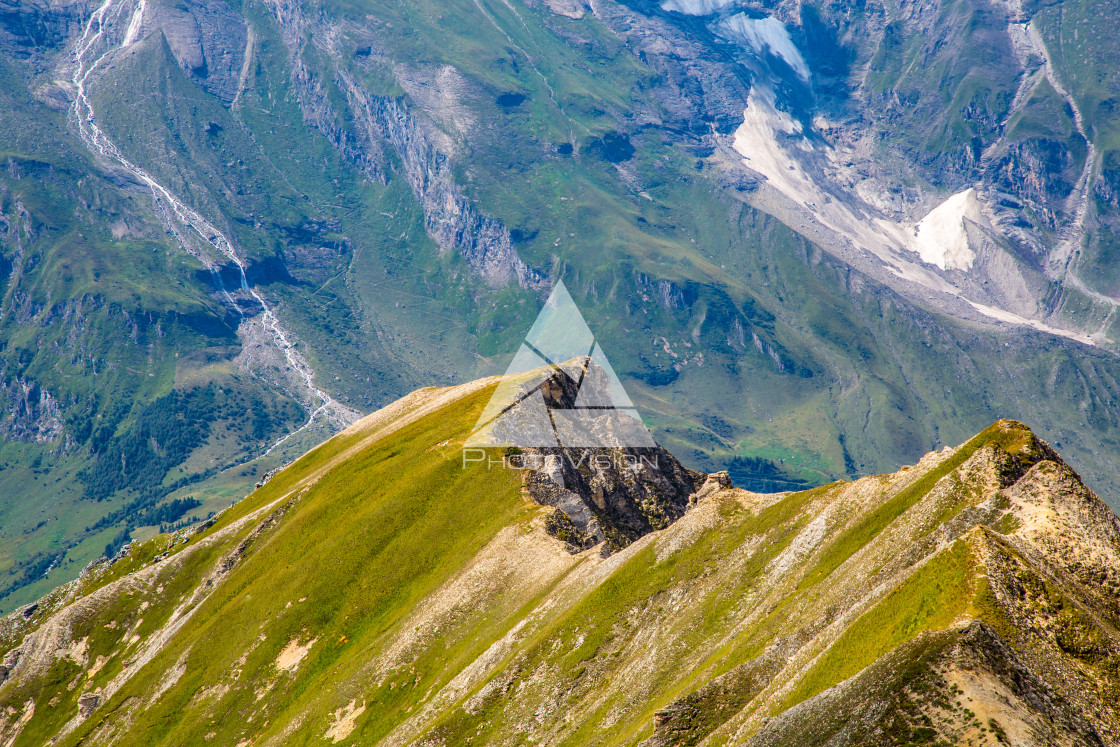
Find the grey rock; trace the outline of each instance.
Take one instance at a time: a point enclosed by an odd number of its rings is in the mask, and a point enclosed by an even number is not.
[[[145,11],[141,34],[162,33],[180,67],[205,90],[227,103],[232,101],[236,95],[248,39],[248,29],[243,18],[223,0],[192,0],[188,3],[152,2]]]

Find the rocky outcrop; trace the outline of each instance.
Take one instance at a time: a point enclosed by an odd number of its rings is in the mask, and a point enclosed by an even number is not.
[[[227,104],[233,101],[238,91],[240,75],[247,50],[248,28],[243,18],[223,0],[192,0],[188,2],[171,2],[167,0],[142,0],[133,12],[132,23],[136,23],[134,34],[137,39],[152,33],[162,33],[179,66],[204,89]]]
[[[1060,744],[1081,747],[1104,747],[1104,743],[1088,720],[1029,669],[988,624],[975,622],[956,630],[924,635],[893,652],[856,677],[764,723],[760,730],[743,744],[752,747],[780,747],[790,745],[937,744]]]
[[[62,435],[63,429],[62,411],[56,398],[35,382],[21,375],[7,377],[6,367],[0,362],[0,438],[42,444],[52,443]]]
[[[363,141],[369,143],[386,142],[400,159],[401,171],[423,210],[426,231],[443,252],[458,254],[493,287],[501,287],[513,281],[526,288],[541,288],[544,284],[543,277],[524,263],[513,248],[510,232],[502,223],[475,208],[454,180],[452,159],[438,147],[428,128],[422,126],[407,104],[401,99],[372,96],[349,75],[339,72],[339,81],[345,92],[355,124],[364,132]],[[375,153],[382,149],[375,145]]]
[[[665,528],[685,514],[690,498],[707,476],[688,469],[664,449],[525,449],[525,464],[541,465],[528,472],[526,484],[530,495],[539,503],[557,508],[565,516],[552,518],[551,533],[569,543],[574,553],[604,543],[604,553],[618,550],[652,531]]]
[[[707,476],[684,467],[672,454],[651,442],[650,447],[581,447],[523,448],[510,458],[526,469],[523,480],[529,494],[540,504],[557,508],[547,525],[549,533],[566,542],[573,553],[602,544],[604,555],[620,549],[652,531],[664,528],[683,516]],[[610,388],[606,372],[588,358],[577,358],[563,364],[540,386],[546,407],[553,412],[576,408],[580,391],[605,391]],[[620,435],[616,430],[644,426],[607,410],[592,427],[599,429],[595,443],[641,443],[642,439],[628,431]],[[515,423],[515,431],[529,424]]]
[[[1057,230],[1069,217],[1066,213],[1066,201],[1073,190],[1084,164],[1085,151],[1083,142],[1068,143],[1050,139],[1032,139],[1007,145],[998,159],[993,161],[989,167],[989,177],[993,182],[993,188],[1006,195],[1002,206],[1013,216],[1012,221],[1021,224],[1028,215],[1037,228],[1049,231]],[[1009,232],[1014,229],[1014,224],[1008,227]]]
[[[390,172],[397,171],[410,187],[423,212],[426,232],[443,253],[457,254],[492,287],[502,287],[514,281],[523,288],[538,289],[544,287],[543,275],[527,266],[514,249],[509,228],[474,205],[454,178],[453,144],[434,121],[421,114],[405,98],[374,95],[337,59],[340,53],[334,46],[340,34],[329,19],[319,18],[320,28],[297,6],[284,0],[272,0],[269,5],[281,27],[291,60],[291,78],[296,88],[305,121],[324,134],[341,154],[371,177],[383,181]],[[311,43],[320,43],[328,61],[326,69],[316,69],[303,59],[307,41],[303,32],[314,27]],[[408,67],[379,72],[401,77],[404,90],[424,91],[429,82],[416,80],[417,73]],[[345,109],[339,110],[328,95],[329,87],[336,88],[346,103]],[[458,75],[441,68],[433,74],[436,78]]]

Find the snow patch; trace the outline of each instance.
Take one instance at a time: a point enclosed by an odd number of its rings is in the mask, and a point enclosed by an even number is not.
[[[808,81],[810,76],[809,68],[790,36],[786,27],[782,22],[773,17],[758,19],[750,18],[743,13],[726,19],[719,24],[719,34],[730,40],[749,47],[759,54],[767,51],[785,61],[803,81]]]
[[[787,113],[777,109],[775,93],[767,87],[757,84],[750,91],[743,123],[735,132],[732,145],[752,170],[764,176],[771,187],[808,212],[821,225],[848,239],[854,247],[870,252],[884,262],[888,270],[899,277],[937,291],[960,296],[958,290],[928,268],[904,258],[902,248],[910,248],[914,240],[914,229],[865,212],[848,204],[841,192],[830,193],[803,165],[815,160],[822,165],[834,162],[835,154],[825,143],[817,146],[805,135],[803,126]]]
[[[831,185],[826,172],[838,168],[836,153],[825,143],[807,138],[803,124],[777,108],[774,91],[757,81],[749,95],[742,125],[734,133],[732,145],[750,169],[766,178],[766,185],[809,214],[816,223],[850,242],[853,248],[869,252],[884,263],[884,269],[898,277],[933,291],[962,299],[977,312],[998,322],[1023,326],[1095,346],[1095,340],[1084,334],[1062,329],[1008,311],[981,304],[966,298],[960,289],[926,265],[909,259],[915,252],[926,262],[943,269],[970,269],[976,256],[968,242],[965,219],[990,230],[973,189],[950,197],[916,225],[887,219],[874,207],[843,188]],[[796,222],[789,225],[797,231]]]
[[[765,177],[769,185],[811,214],[822,225],[846,237],[856,246],[871,252],[890,264],[897,265],[898,248],[909,239],[900,227],[882,219],[875,220],[855,212],[841,199],[835,199],[803,165],[815,160],[829,162],[835,156],[825,143],[814,144],[805,134],[803,124],[777,108],[774,90],[757,83],[750,92],[743,122],[734,134],[732,146],[745,160],[747,166]]]
[[[129,46],[136,41],[140,33],[142,26],[144,12],[146,8],[146,0],[139,0],[130,21],[123,41],[120,47],[124,48]]]
[[[661,5],[662,10],[697,16],[708,15],[734,2],[734,0],[664,0]]]
[[[762,174],[784,194],[807,206],[824,197],[813,181],[806,175],[797,161],[789,156],[778,139],[779,135],[800,149],[811,150],[812,146],[803,136],[802,125],[785,112],[776,109],[774,94],[770,89],[756,85],[750,92],[743,122],[733,135],[733,148],[745,158],[750,168]]]
[[[936,265],[944,270],[952,269],[967,270],[971,268],[976,256],[969,244],[965,220],[981,225],[984,220],[974,189],[970,188],[950,197],[927,214],[916,226],[915,237],[912,247],[925,262]]]
[[[1054,327],[1034,319],[1030,319],[1011,312],[965,299],[970,306],[980,313],[992,319],[1013,325],[1028,326],[1045,333],[1072,339],[1086,345],[1095,347],[1097,343],[1092,337],[1088,335]]]

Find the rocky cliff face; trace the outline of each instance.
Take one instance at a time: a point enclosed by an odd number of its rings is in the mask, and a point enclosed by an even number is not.
[[[95,4],[87,0],[77,0],[70,2],[60,2],[53,0],[4,0],[0,5],[0,49],[17,58],[27,58],[40,53],[44,47],[51,47],[62,43],[77,30]]]
[[[131,35],[131,42],[153,33],[162,34],[179,65],[205,90],[228,105],[237,96],[247,55],[251,53],[246,22],[240,14],[236,12],[223,0],[206,0],[188,3],[146,0],[138,4],[130,17],[126,35]]]
[[[943,449],[900,471],[790,494],[750,494],[713,475],[682,504],[672,480],[645,483],[646,496],[675,508],[662,523],[615,552],[577,551],[555,535],[555,509],[534,499],[562,467],[551,459],[524,482],[517,471],[462,459],[460,447],[493,391],[493,379],[444,390],[422,390],[358,423],[263,483],[255,494],[206,525],[132,546],[113,563],[91,566],[80,580],[5,618],[0,633],[0,734],[11,744],[171,744],[193,734],[226,743],[284,744],[307,739],[385,744],[598,743],[609,738],[648,745],[1120,744],[1120,635],[1120,522],[1046,444],[1019,423],[1002,420],[960,447]],[[590,474],[586,486],[613,501],[612,475]]]
[[[421,124],[400,99],[371,96],[344,76],[342,83],[352,110],[350,115],[363,125],[368,142],[388,144],[399,159],[404,176],[423,210],[427,233],[443,252],[454,252],[496,289],[514,282],[526,289],[539,289],[546,286],[541,273],[530,269],[513,249],[510,231],[498,221],[484,214],[466,198],[453,176],[454,165],[451,155],[441,150],[431,133],[433,126]],[[384,146],[376,146],[375,153],[384,151]]]
[[[364,61],[356,73],[336,61],[357,54],[344,46],[353,42],[348,38],[355,30],[325,17],[309,17],[299,3],[275,0],[268,4],[279,25],[290,57],[292,76],[305,120],[326,136],[343,155],[373,178],[384,180],[389,172],[399,171],[423,210],[425,230],[442,252],[459,255],[495,289],[514,282],[527,289],[541,289],[545,283],[541,273],[528,267],[513,248],[509,229],[471,203],[454,177],[456,149],[453,138],[459,134],[454,109],[458,108],[461,116],[474,117],[464,106],[451,104],[449,117],[434,116],[432,110],[420,115],[413,107],[426,101],[425,91],[445,87],[440,75],[450,70],[454,87],[469,89],[469,84],[450,66],[435,72],[405,68],[383,52],[387,41],[365,29],[357,30],[358,39],[371,45],[360,50]],[[412,102],[398,96],[373,95],[357,76],[388,77],[414,95]],[[341,107],[327,95],[337,91],[346,105]],[[313,59],[325,54],[326,68]]]
[[[62,434],[61,408],[49,392],[18,376],[8,381],[4,377],[4,372],[0,369],[0,409],[3,413],[0,417],[0,436],[7,439],[47,444],[54,442]]]
[[[525,478],[529,494],[540,504],[557,508],[547,525],[549,533],[569,544],[572,553],[598,546],[604,554],[619,550],[653,530],[665,528],[684,514],[689,505],[689,499],[706,481],[706,476],[686,468],[663,448],[645,449],[527,449],[524,458],[526,464],[541,465],[526,471]]]
[[[592,421],[583,427],[596,436],[590,441],[603,446],[587,447],[520,447],[507,460],[524,468],[523,482],[534,501],[556,509],[545,526],[551,535],[566,542],[573,553],[599,545],[603,555],[617,551],[651,531],[664,528],[682,516],[689,506],[689,499],[705,482],[707,476],[683,466],[669,451],[655,445],[642,424],[609,408],[594,418],[595,410],[579,410]],[[543,382],[533,381],[542,393],[550,424],[554,415],[591,402],[607,406],[611,400],[587,392],[606,393],[610,390],[609,374],[588,357],[579,357],[561,364]],[[535,425],[513,414],[510,434],[497,427],[494,435],[515,442]],[[639,444],[646,442],[649,446],[608,447],[609,444]]]

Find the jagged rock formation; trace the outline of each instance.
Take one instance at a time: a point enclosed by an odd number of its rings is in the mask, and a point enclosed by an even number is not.
[[[549,526],[550,533],[572,545],[572,551],[586,550],[602,542],[605,553],[618,550],[651,531],[662,529],[680,518],[689,505],[689,497],[703,481],[703,476],[684,466],[663,448],[650,449],[560,449],[550,452],[539,449],[526,449],[526,464],[536,464],[540,460],[541,468],[529,470],[525,480],[531,496],[541,505],[554,506],[564,516],[552,515]]]
[[[704,482],[706,476],[684,466],[661,446],[610,448],[529,447],[517,450],[516,463],[525,467],[524,482],[530,494],[538,503],[558,509],[545,524],[550,534],[568,543],[573,553],[601,544],[604,553],[616,551],[655,529],[663,529],[683,515],[689,504],[689,498]],[[578,358],[560,365],[541,385],[545,405],[552,410],[565,410],[576,407],[580,392],[605,392],[610,388],[607,373],[589,358]],[[645,429],[643,425],[624,417],[602,415],[598,443],[633,443],[611,431],[620,426]]]
[[[20,377],[9,380],[4,379],[4,369],[0,366],[0,437],[18,441],[31,441],[37,443],[52,443],[62,433],[62,425],[60,407],[49,392]]]
[[[1120,522],[1046,444],[1019,423],[1002,420],[960,447],[943,449],[900,471],[790,494],[756,494],[733,488],[725,474],[712,475],[681,504],[676,494],[655,497],[678,513],[613,553],[574,549],[556,537],[556,511],[531,497],[564,468],[554,454],[524,482],[499,456],[490,462],[464,461],[460,449],[495,388],[494,379],[452,388],[421,390],[356,424],[265,482],[252,496],[204,526],[132,545],[116,562],[88,568],[83,578],[4,619],[0,631],[0,735],[9,744],[171,744],[200,735],[214,743],[276,745],[309,740],[395,745],[599,743],[609,739],[660,747],[671,745],[1062,744],[1101,747],[1120,744]]]
[[[526,471],[526,484],[530,495],[540,504],[557,508],[559,515],[553,515],[548,526],[550,533],[567,542],[577,551],[603,544],[604,554],[620,549],[653,530],[663,529],[683,515],[688,506],[689,498],[704,481],[703,475],[685,467],[665,449],[588,449],[526,449],[525,464],[541,464],[541,468]]]

